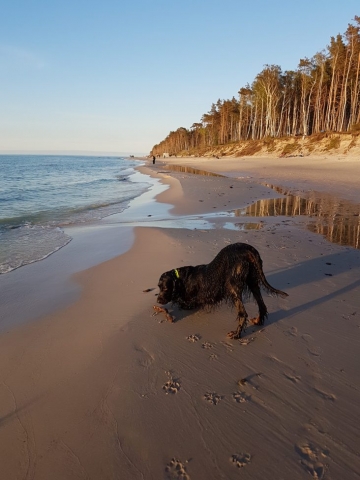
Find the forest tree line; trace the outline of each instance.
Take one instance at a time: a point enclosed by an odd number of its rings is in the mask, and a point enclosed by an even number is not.
[[[251,85],[240,88],[237,98],[229,100],[219,100],[211,106],[210,111],[202,116],[201,121],[192,125],[189,129],[182,127],[172,132],[162,141],[153,147],[151,154],[156,155],[166,152],[173,155],[186,151],[199,150],[219,145],[248,140],[259,140],[269,137],[283,137],[301,135],[309,135],[322,132],[343,132],[360,131],[360,16],[355,16],[353,23],[349,24],[345,33],[332,37],[327,48],[310,58],[301,59],[296,70],[283,72],[279,65],[265,65]]]

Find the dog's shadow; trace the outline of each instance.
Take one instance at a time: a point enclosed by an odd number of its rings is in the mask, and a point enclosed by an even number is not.
[[[177,305],[172,305],[171,303],[167,303],[169,304],[163,306],[169,311],[169,312],[173,319],[172,323],[177,323],[181,321],[186,319],[188,317],[198,313],[211,313],[206,310],[200,308],[188,309],[183,309],[181,308]]]
[[[325,256],[318,257],[304,262],[301,262],[289,268],[276,272],[271,273],[267,275],[270,284],[280,287],[289,293],[289,297],[282,301],[289,305],[297,300],[296,295],[296,289],[299,287],[307,287],[306,292],[309,299],[308,301],[294,306],[289,309],[283,309],[272,312],[270,310],[268,320],[264,325],[270,325],[290,316],[310,310],[312,308],[332,300],[359,287],[360,285],[360,279],[354,281],[335,290],[333,284],[337,284],[339,275],[348,273],[350,269],[360,268],[358,251],[346,249],[342,252]],[[325,283],[329,281],[329,276],[333,285],[328,286],[327,289],[332,289],[332,291],[324,295],[316,296]],[[295,290],[292,301],[291,289]]]

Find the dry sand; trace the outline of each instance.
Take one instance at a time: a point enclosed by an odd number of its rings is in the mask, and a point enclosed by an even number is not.
[[[134,246],[123,255],[77,274],[74,279],[84,288],[80,299],[63,310],[10,330],[0,336],[0,430],[1,480],[143,479],[147,480],[174,479],[210,480],[215,479],[287,480],[308,479],[356,480],[360,476],[359,403],[360,380],[358,358],[360,341],[359,250],[334,244],[286,219],[266,219],[261,229],[240,230],[238,218],[215,217],[209,220],[206,215],[242,207],[261,198],[278,196],[274,191],[258,184],[260,178],[296,189],[321,189],[360,203],[358,163],[350,158],[312,161],[298,158],[291,166],[273,159],[235,160],[173,159],[169,162],[230,174],[231,178],[196,176],[186,173],[165,173],[162,163],[142,169],[171,186],[157,201],[171,203],[179,225],[190,214],[198,215],[200,227],[194,230],[181,228],[159,228],[159,218],[153,217],[153,226],[136,228]],[[263,257],[265,274],[272,285],[289,293],[287,300],[263,296],[270,312],[264,328],[248,327],[241,341],[228,340],[225,334],[235,326],[236,312],[225,305],[212,313],[173,310],[177,322],[168,324],[163,315],[152,316],[158,278],[162,272],[178,266],[210,262],[222,247],[236,241],[248,242],[256,247]],[[249,315],[255,314],[255,305],[247,304]],[[234,228],[223,228],[231,222]]]

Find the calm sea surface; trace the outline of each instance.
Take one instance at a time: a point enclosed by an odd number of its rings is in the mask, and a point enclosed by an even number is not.
[[[149,187],[146,183],[132,182],[131,178],[135,167],[139,162],[121,157],[58,156],[16,155],[0,155],[0,275],[22,266],[45,258],[71,241],[71,237],[64,233],[63,227],[73,224],[96,221],[106,216],[123,211],[127,206],[130,200],[138,196]]]

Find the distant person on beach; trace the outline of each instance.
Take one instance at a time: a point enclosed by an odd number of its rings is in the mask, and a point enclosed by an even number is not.
[[[153,164],[155,164],[156,157],[155,156],[151,157],[153,158]]]

